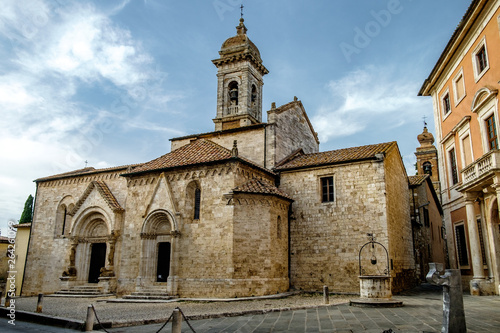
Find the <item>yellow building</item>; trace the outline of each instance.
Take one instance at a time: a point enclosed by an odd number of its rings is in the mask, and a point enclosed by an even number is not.
[[[500,152],[498,148],[498,92],[500,73],[500,64],[498,56],[500,49],[500,0],[474,0],[471,4],[421,89],[418,95],[425,96],[432,96],[436,130],[442,203],[446,229],[450,263],[451,267],[461,269],[464,285],[474,295],[500,294],[500,242],[498,201],[500,197]]]
[[[0,236],[0,285],[3,285],[6,281],[8,273],[8,263],[9,257],[8,259],[7,252],[9,243],[9,239],[6,237]],[[1,286],[0,288],[0,292],[2,290]]]
[[[29,241],[30,237],[31,223],[24,223],[12,226],[18,229],[17,230],[15,241],[15,245],[16,249],[15,253],[16,259],[15,265],[16,277],[16,296],[21,295],[22,289],[22,285],[24,276],[24,272],[27,254]]]

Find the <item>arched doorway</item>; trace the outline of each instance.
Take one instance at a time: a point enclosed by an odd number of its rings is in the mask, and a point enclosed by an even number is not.
[[[141,253],[140,274],[138,277],[138,287],[147,287],[157,285],[161,285],[166,287],[168,293],[174,292],[172,281],[175,274],[175,260],[176,262],[175,250],[176,238],[179,234],[177,230],[175,220],[170,212],[163,210],[156,210],[148,215],[143,225],[141,232]]]
[[[113,267],[112,259],[114,254],[114,239],[110,230],[106,215],[98,210],[93,210],[84,215],[75,223],[75,227],[72,233],[74,237],[71,250],[70,261],[69,267],[76,267],[76,280],[81,283],[98,283],[103,271],[106,271],[106,267]],[[106,258],[108,258],[108,263],[106,266]]]

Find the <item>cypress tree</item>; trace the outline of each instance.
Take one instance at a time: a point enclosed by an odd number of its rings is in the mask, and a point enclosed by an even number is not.
[[[32,222],[33,212],[33,203],[34,199],[31,193],[25,203],[24,209],[20,218],[19,223],[30,223]]]

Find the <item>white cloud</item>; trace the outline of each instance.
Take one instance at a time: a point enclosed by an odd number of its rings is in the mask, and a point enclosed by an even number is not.
[[[0,166],[0,185],[2,189],[0,196],[0,226],[10,218],[18,218],[28,194],[34,194],[33,179],[83,167],[83,160],[94,157],[94,167],[108,167],[113,163],[92,156],[105,143],[104,137],[117,128],[116,120],[129,116],[139,123],[144,110],[164,106],[169,100],[182,98],[182,94],[167,94],[162,87],[163,79],[167,76],[154,66],[154,60],[127,29],[114,23],[112,18],[130,2],[126,0],[106,11],[89,4],[36,0],[23,1],[9,0],[3,2],[0,14],[0,46],[8,51],[9,58],[0,62],[0,106],[2,118],[0,122],[0,154],[4,157]],[[95,89],[102,91],[103,97],[117,102],[109,104],[108,111],[104,111],[105,106],[96,107],[78,94],[81,89]],[[146,123],[145,128],[155,127]],[[158,127],[155,130],[169,130]]]
[[[315,128],[320,134],[320,142],[326,142],[331,139],[359,133],[367,130],[372,126],[383,124],[384,128],[390,129],[402,126],[418,112],[426,101],[416,96],[417,84],[405,81],[405,76],[396,75],[386,68],[366,67],[368,68],[358,70],[348,73],[345,77],[329,82],[326,88],[329,94],[326,102],[321,106],[316,114],[312,119]]]

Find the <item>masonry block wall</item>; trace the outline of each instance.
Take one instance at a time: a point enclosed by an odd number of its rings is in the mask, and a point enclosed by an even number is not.
[[[64,203],[68,210],[74,205],[93,180],[104,181],[116,196],[117,201],[121,204],[125,204],[127,181],[118,175],[126,169],[85,176],[77,176],[70,178],[44,181],[38,184],[28,257],[25,279],[23,287],[23,295],[35,295],[39,293],[52,293],[61,289],[60,278],[68,266],[71,243],[69,237],[75,221],[70,216],[66,217],[64,234],[62,234],[62,220],[58,219],[58,208]]]
[[[381,244],[388,241],[382,236],[387,234],[387,200],[383,194],[385,190],[385,177],[383,161],[366,161],[334,166],[313,168],[297,171],[286,171],[281,174],[280,188],[287,193],[295,200],[292,205],[293,214],[290,223],[291,246],[290,250],[291,262],[291,286],[297,289],[320,291],[326,284],[333,292],[359,292],[359,274],[358,253],[360,249],[368,240],[367,233],[372,233],[381,236]],[[335,202],[321,203],[321,194],[320,177],[333,176],[335,185]]]
[[[302,148],[305,153],[314,153],[319,151],[319,142],[300,101],[294,101],[289,103],[268,111],[268,123],[274,125],[269,132],[270,141],[268,145],[275,149],[270,149],[269,160],[269,164],[273,166],[285,158],[298,149]]]
[[[408,194],[409,188],[406,172],[401,160],[397,146],[386,153],[384,164],[385,182],[385,195],[387,199],[387,222],[388,248],[390,260],[392,261],[391,266],[392,286],[393,292],[397,292],[410,288],[416,284],[415,265],[413,251],[413,245],[410,215],[410,205],[408,200],[401,200],[401,198],[406,198]]]

